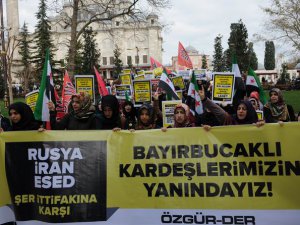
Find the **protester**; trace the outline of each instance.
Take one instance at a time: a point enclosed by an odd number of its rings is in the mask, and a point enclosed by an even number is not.
[[[174,109],[174,124],[167,128],[179,128],[194,127],[195,125],[192,121],[191,123],[191,118],[193,115],[190,111],[190,109],[186,104],[182,103],[178,104],[177,104]],[[163,126],[162,131],[166,131],[168,129],[164,127]],[[193,118],[192,120],[194,120]]]
[[[36,121],[34,117],[34,115],[30,107],[26,104],[22,102],[17,102],[10,105],[8,110],[10,119],[11,121],[11,126],[6,130],[9,131],[20,131],[37,130],[42,126],[41,122]]]
[[[250,101],[252,105],[255,110],[259,110],[259,104],[256,98],[249,98],[249,102]]]
[[[269,93],[270,99],[263,109],[264,112],[264,116],[267,123],[275,123],[281,121],[283,122],[294,121],[296,120],[293,108],[291,105],[287,105],[284,100],[283,97],[281,90],[277,88],[272,88]]]
[[[120,113],[120,108],[118,100],[114,95],[107,95],[102,97],[101,102],[101,107],[102,113],[97,116],[100,118],[100,129],[107,130],[118,130],[122,128],[123,129],[125,125],[125,118],[121,118]]]
[[[192,114],[190,113],[190,109],[186,104],[182,103],[181,103],[177,105],[176,105],[174,109],[174,123],[173,127],[176,128],[189,127],[193,127],[196,125],[190,121]]]
[[[95,108],[92,104],[91,98],[88,94],[84,93],[80,93],[71,97],[71,109],[60,121],[56,121],[56,113],[54,104],[50,101],[48,105],[50,111],[50,115],[51,129],[56,130],[91,130],[100,129],[100,123],[98,119],[95,114]]]
[[[236,114],[232,116],[225,111],[219,106],[205,96],[205,92],[202,86],[202,89],[198,92],[199,94],[204,107],[209,109],[216,117],[221,125],[233,125],[250,124],[254,124],[259,127],[263,125],[265,123],[262,121],[258,121],[258,119],[257,114],[252,105],[249,101],[245,100],[240,101],[237,105],[237,107]]]
[[[263,110],[263,105],[260,101],[259,93],[256,91],[252,91],[250,94],[249,99],[250,97],[249,101],[251,99],[255,99],[257,104],[257,108],[259,108],[256,110]]]
[[[138,117],[137,122],[135,129],[138,130],[143,130],[154,129],[159,128],[156,123],[156,113],[154,107],[150,104],[143,104],[139,109],[138,113]]]
[[[122,108],[122,115],[125,119],[125,122],[124,129],[128,130],[133,129],[135,128],[136,122],[136,111],[132,102],[130,101],[125,101]]]
[[[0,130],[2,131],[6,131],[8,130],[10,126],[10,122],[8,118],[4,117],[1,112],[1,107],[0,110]]]

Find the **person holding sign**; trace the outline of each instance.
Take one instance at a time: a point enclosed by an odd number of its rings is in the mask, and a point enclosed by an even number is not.
[[[50,111],[50,116],[51,128],[54,130],[91,130],[100,129],[100,124],[99,120],[95,114],[95,108],[92,104],[91,97],[86,93],[80,93],[71,97],[71,109],[60,121],[56,121],[56,115],[55,106],[52,101],[48,103],[48,107]]]
[[[200,98],[202,102],[204,107],[208,108],[217,118],[219,121],[221,125],[235,125],[250,124],[254,124],[258,127],[264,125],[264,121],[258,121],[258,117],[256,112],[252,105],[250,101],[244,100],[246,101],[243,100],[239,102],[237,107],[236,114],[232,116],[230,115],[226,112],[218,105],[206,97],[204,88],[202,87],[199,91]]]
[[[265,105],[263,109],[265,118],[267,123],[271,123],[284,122],[294,121],[296,120],[293,108],[291,105],[287,105],[284,100],[283,97],[281,90],[277,88],[274,88],[270,90],[269,94],[270,98],[269,102]]]

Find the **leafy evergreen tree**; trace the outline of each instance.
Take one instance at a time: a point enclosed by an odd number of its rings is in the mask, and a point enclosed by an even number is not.
[[[248,71],[249,64],[248,47],[248,34],[247,29],[242,20],[238,20],[240,21],[237,23],[232,23],[230,27],[231,31],[230,36],[228,40],[228,43],[230,51],[231,57],[233,53],[234,54],[236,55],[238,61],[239,67],[241,71]]]
[[[223,56],[224,70],[227,71],[231,71],[232,67],[232,57],[230,49],[228,49],[224,51]]]
[[[82,68],[84,64],[83,59],[84,61],[83,56],[83,45],[80,39],[77,43],[75,58],[75,63],[74,74],[81,74]],[[68,57],[67,60],[68,62]]]
[[[24,82],[24,89],[26,93],[29,89],[29,81],[31,77],[32,73],[31,68],[31,58],[30,43],[33,41],[29,40],[29,32],[26,24],[25,22],[21,30],[20,35],[19,53],[21,57],[21,65],[23,68],[20,74],[21,77]]]
[[[222,35],[219,34],[215,39],[214,42],[215,42],[214,47],[213,64],[213,70],[217,72],[217,71],[220,72],[225,70],[224,59],[223,54],[222,39]]]
[[[123,63],[121,59],[120,60],[121,51],[120,53],[120,49],[116,44],[116,47],[114,51],[114,66],[115,64],[114,71],[114,78],[117,78],[121,72],[123,67]]]
[[[83,35],[83,51],[82,53],[83,61],[82,67],[80,72],[83,74],[89,74],[94,73],[94,69],[93,68],[94,66],[99,67],[100,50],[98,49],[97,48],[97,44],[95,39],[95,35],[96,35],[92,28],[93,27],[88,27],[84,30]]]
[[[251,42],[250,41],[248,47],[249,63],[249,67],[253,69],[253,70],[257,70],[258,66],[258,60],[255,52],[253,48],[253,43]]]
[[[46,14],[47,9],[46,0],[40,0],[39,8],[37,13],[36,14],[37,22],[35,35],[34,39],[35,45],[33,57],[34,60],[32,61],[36,63],[36,68],[37,76],[38,80],[41,80],[42,71],[44,62],[45,61],[46,51],[48,47],[50,51],[50,61],[53,62],[53,58],[54,46],[51,39],[51,34],[50,32],[51,28],[50,23]]]
[[[285,84],[290,81],[289,74],[287,71],[288,70],[288,66],[287,63],[283,63],[282,66],[280,77],[277,82],[277,84]]]
[[[203,53],[202,60],[202,69],[207,69],[208,68],[206,55],[204,54]]]
[[[266,41],[265,44],[265,51],[264,66],[266,70],[273,70],[275,67],[275,49],[274,42],[272,41]]]

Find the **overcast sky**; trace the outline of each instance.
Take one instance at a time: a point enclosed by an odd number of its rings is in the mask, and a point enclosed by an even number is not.
[[[171,57],[177,55],[178,40],[185,46],[192,45],[201,53],[213,55],[214,47],[214,39],[219,34],[223,35],[223,48],[227,50],[227,42],[230,32],[230,24],[242,19],[247,28],[249,37],[249,41],[253,41],[253,34],[257,33],[259,34],[264,33],[263,28],[263,24],[267,17],[266,17],[261,8],[269,4],[269,0],[183,0],[170,0],[172,7],[161,12],[161,20],[170,26],[163,33],[163,63],[171,63]],[[19,6],[20,22],[21,26],[25,20],[29,25],[30,30],[32,31],[36,21],[35,16],[38,6],[39,0],[19,0]],[[254,42],[254,48],[260,63],[264,62],[264,43]]]

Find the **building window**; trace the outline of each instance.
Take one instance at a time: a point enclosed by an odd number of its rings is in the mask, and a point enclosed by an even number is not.
[[[132,65],[132,57],[131,56],[127,56],[127,63],[128,65]]]
[[[147,64],[148,62],[148,56],[147,55],[143,55],[143,64]]]
[[[116,26],[119,26],[120,24],[120,22],[118,21],[116,21]]]
[[[155,21],[154,19],[151,19],[151,23],[152,25],[156,22]]]
[[[138,64],[139,64],[139,56],[135,56],[135,63]]]
[[[114,57],[110,57],[110,65],[114,65]]]
[[[103,57],[103,65],[107,65],[107,57]]]

